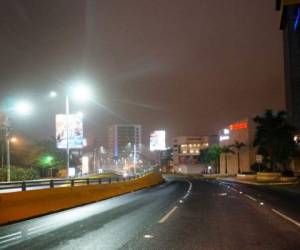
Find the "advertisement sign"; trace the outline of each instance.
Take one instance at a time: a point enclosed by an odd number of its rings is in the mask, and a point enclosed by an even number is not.
[[[87,156],[83,156],[82,159],[82,174],[86,174],[89,173],[89,157]]]
[[[67,121],[67,116],[64,114],[60,114],[56,115],[56,138],[57,148],[67,149],[67,134],[68,134],[68,144],[70,149],[79,149],[83,147],[84,146],[83,131],[83,127],[82,116],[78,114],[70,114],[68,115],[68,119]],[[67,133],[67,129],[69,126],[68,132],[68,133]]]
[[[166,148],[166,141],[165,143],[166,138],[166,134],[165,130],[156,130],[158,131],[154,131],[150,136],[150,151],[163,150],[167,149]]]

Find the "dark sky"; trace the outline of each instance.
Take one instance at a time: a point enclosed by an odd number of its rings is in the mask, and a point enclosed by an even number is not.
[[[161,128],[165,128],[169,137],[176,135],[205,135],[214,133],[227,124],[236,120],[257,114],[267,108],[280,109],[284,108],[284,90],[282,36],[279,26],[279,13],[274,10],[274,0],[184,0],[47,0],[0,0],[0,91],[1,99],[8,96],[29,97],[37,104],[35,115],[24,120],[14,119],[14,125],[26,135],[34,138],[47,137],[54,133],[54,114],[63,112],[63,100],[54,102],[46,98],[46,93],[53,89],[63,90],[64,86],[78,79],[85,79],[94,89],[98,101],[79,108],[86,114],[86,132],[104,144],[106,140],[107,126],[113,123],[137,123],[143,125],[144,143],[148,143],[147,138],[150,131]],[[79,107],[73,105],[73,111],[77,111]]]

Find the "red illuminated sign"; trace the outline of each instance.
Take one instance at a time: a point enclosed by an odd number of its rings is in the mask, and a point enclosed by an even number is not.
[[[234,130],[247,129],[248,127],[248,123],[246,122],[238,122],[240,123],[236,123],[232,124],[229,126],[230,130]]]

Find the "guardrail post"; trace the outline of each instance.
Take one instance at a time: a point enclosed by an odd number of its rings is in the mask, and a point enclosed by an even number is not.
[[[54,188],[54,181],[52,180],[50,180],[50,188]]]
[[[26,191],[26,182],[24,180],[22,183],[22,191]]]
[[[74,187],[74,179],[71,179],[71,187]]]
[[[110,177],[108,181],[109,181],[110,184],[112,181]]]
[[[86,184],[89,185],[90,183],[90,181],[88,177],[86,180]]]
[[[98,180],[98,184],[101,184],[102,183],[102,179],[100,177]]]

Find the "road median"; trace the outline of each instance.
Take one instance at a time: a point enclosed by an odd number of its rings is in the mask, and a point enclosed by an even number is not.
[[[153,186],[163,182],[161,175],[156,173],[152,173],[142,177],[131,181],[106,184],[93,185],[69,187],[65,187],[50,189],[34,190],[23,192],[5,193],[0,195],[0,225],[14,222],[43,215],[54,212],[102,200],[130,192]]]

